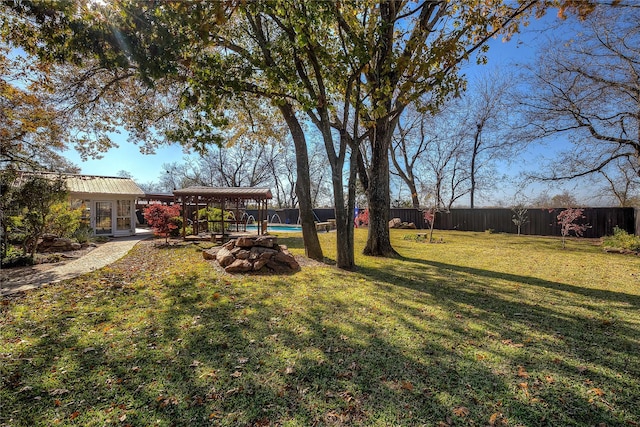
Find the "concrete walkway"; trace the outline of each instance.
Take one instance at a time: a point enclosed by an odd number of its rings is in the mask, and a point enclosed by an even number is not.
[[[124,256],[140,241],[152,236],[152,232],[145,229],[136,229],[136,236],[117,237],[99,246],[77,259],[61,265],[54,265],[49,268],[39,269],[38,266],[27,269],[8,269],[2,272],[0,284],[0,296],[2,296],[37,288],[44,285],[74,278],[81,275],[101,268],[116,261]]]

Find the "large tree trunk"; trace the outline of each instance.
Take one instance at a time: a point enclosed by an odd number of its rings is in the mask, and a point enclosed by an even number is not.
[[[407,182],[410,192],[411,190],[412,205],[414,209],[419,209],[420,207],[420,203],[417,188],[415,184],[415,180],[413,179],[409,182]]]
[[[367,191],[369,215],[368,239],[363,253],[367,255],[389,257],[398,255],[391,245],[389,229],[390,203],[389,150],[393,127],[388,119],[380,119],[376,124],[375,131],[373,135],[371,169],[369,176],[369,185]]]
[[[332,165],[332,170],[336,223],[337,267],[347,270],[352,270],[355,268],[354,245],[354,226],[353,215],[355,204],[355,183],[357,166],[352,153],[352,157],[350,165],[348,197],[345,207],[345,202],[343,184],[343,164],[336,165]],[[340,144],[347,144],[344,140]]]
[[[311,199],[311,187],[309,171],[309,163],[306,140],[303,130],[290,104],[286,103],[278,106],[289,128],[295,147],[297,176],[296,189],[296,194],[298,199],[300,220],[302,227],[303,238],[306,256],[316,260],[322,261],[324,257],[315,226],[315,221]]]
[[[341,182],[339,189],[334,185],[334,198],[336,222],[336,231],[337,235],[336,242],[337,256],[336,263],[338,268],[350,270],[355,268],[353,237],[353,224],[352,215],[349,214],[349,208],[344,206],[345,202],[344,195]]]

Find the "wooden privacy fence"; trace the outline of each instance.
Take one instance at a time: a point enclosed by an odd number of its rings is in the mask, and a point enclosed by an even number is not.
[[[496,232],[517,233],[517,228],[512,220],[514,213],[510,208],[490,208],[464,209],[453,209],[449,212],[438,212],[434,228],[442,230],[454,230],[483,232],[489,230]],[[583,214],[586,218],[578,222],[589,224],[590,228],[585,231],[584,237],[595,238],[613,234],[613,230],[616,226],[632,234],[640,234],[640,209],[628,208],[585,208]],[[560,236],[561,227],[557,224],[557,215],[564,209],[560,208],[551,210],[536,208],[529,208],[527,214],[527,221],[521,228],[521,233],[529,235]],[[391,208],[390,213],[390,218],[400,218],[403,222],[414,223],[418,229],[425,229],[429,226],[424,220],[422,210],[410,208]],[[270,220],[276,213],[280,222],[296,224],[298,220],[298,209],[269,209],[268,213]],[[317,220],[322,222],[335,217],[333,208],[314,209]],[[252,210],[247,210],[247,214],[252,214]]]
[[[437,214],[434,228],[442,230],[481,231],[492,230],[496,232],[517,233],[517,228],[513,221],[514,212],[510,209],[496,208],[483,208],[479,209],[452,209],[449,213],[443,212]],[[633,208],[584,208],[583,214],[586,218],[575,221],[580,224],[588,224],[589,228],[584,233],[583,237],[596,238],[611,235],[616,226],[632,234],[638,234],[638,210]],[[551,210],[547,209],[533,208],[527,210],[527,222],[521,226],[521,233],[529,235],[561,236],[561,227],[558,223],[557,216],[564,209],[560,208]]]

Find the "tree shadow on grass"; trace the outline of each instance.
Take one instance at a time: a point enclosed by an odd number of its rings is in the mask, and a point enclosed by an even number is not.
[[[401,293],[408,292],[407,296],[391,302],[396,308],[395,312],[410,314],[403,320],[408,324],[419,324],[423,318],[414,306],[419,301],[430,307],[436,306],[460,321],[449,322],[443,330],[461,340],[493,342],[492,348],[505,347],[504,357],[511,359],[512,366],[524,366],[546,370],[558,377],[572,378],[579,384],[599,384],[590,388],[599,394],[601,386],[613,391],[607,397],[617,401],[617,406],[611,400],[597,407],[593,399],[585,398],[565,384],[560,404],[552,393],[538,393],[548,406],[549,413],[571,413],[570,422],[591,424],[597,419],[607,419],[615,425],[622,420],[611,415],[614,405],[619,416],[627,412],[636,423],[639,415],[633,408],[640,407],[637,386],[628,387],[640,380],[639,361],[637,347],[639,333],[637,310],[640,300],[637,296],[619,292],[591,289],[524,276],[503,273],[405,257],[402,263],[390,265],[383,269],[360,268],[358,272],[372,281],[375,286]],[[531,296],[531,289],[542,288],[539,292],[533,291],[534,298],[524,298],[522,291],[524,287]]]
[[[496,288],[495,282],[509,281],[531,286],[530,279],[407,259],[387,264],[384,269],[361,268],[356,274],[331,269],[308,273],[303,284],[295,276],[225,279],[182,264],[179,271],[161,279],[153,279],[165,266],[131,277],[114,267],[108,274],[94,274],[95,283],[84,293],[73,290],[83,281],[70,282],[59,309],[51,311],[40,325],[16,318],[15,334],[31,325],[37,332],[31,342],[15,349],[14,360],[2,369],[13,382],[5,383],[2,423],[15,416],[15,425],[44,424],[60,419],[60,425],[94,422],[140,425],[363,425],[487,425],[492,414],[502,414],[514,425],[560,425],[623,424],[622,407],[633,408],[639,399],[624,392],[626,378],[638,379],[637,365],[622,366],[614,356],[627,355],[630,362],[638,361],[633,348],[635,329],[623,322],[608,326],[579,313],[565,312],[565,307],[518,300],[517,290]],[[588,380],[594,383],[583,387],[605,389],[608,407],[595,395],[587,396],[576,386]],[[527,342],[527,333],[535,331],[555,343]],[[612,355],[591,347],[609,337]],[[554,384],[535,385],[548,374],[557,379]],[[527,368],[532,378],[518,377],[518,365]],[[41,299],[53,298],[54,291],[40,292]],[[543,289],[556,290],[554,283],[546,283]],[[530,385],[528,391],[517,385],[525,381]],[[627,420],[638,419],[630,408]],[[591,296],[579,294],[587,305]],[[573,384],[562,383],[562,378],[574,379]],[[36,339],[45,330],[49,336]]]
[[[420,264],[427,267],[434,268],[444,272],[449,272],[457,274],[465,274],[493,279],[503,280],[570,293],[591,298],[596,298],[612,302],[626,303],[632,305],[636,308],[640,308],[640,296],[626,293],[583,287],[545,280],[530,276],[523,276],[500,272],[456,265],[414,258],[402,257],[404,261]]]

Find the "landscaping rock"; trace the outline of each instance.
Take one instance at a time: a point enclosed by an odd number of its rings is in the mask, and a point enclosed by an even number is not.
[[[215,260],[217,255],[217,254],[221,248],[222,247],[213,247],[215,248],[208,249],[203,251],[202,253],[205,260]]]
[[[271,236],[259,236],[261,237],[257,237],[254,241],[254,245],[259,247],[272,248],[276,245],[276,243],[277,239],[275,237]]]
[[[45,234],[42,240],[39,244],[37,249],[41,252],[59,252],[74,251],[82,249],[82,245],[67,238],[60,238],[52,234]]]
[[[273,258],[273,261],[283,264],[285,264],[289,266],[292,270],[296,271],[300,269],[300,266],[291,254],[286,254],[283,252],[277,252]]]
[[[233,253],[237,260],[238,259],[246,260],[249,259],[251,252],[245,249],[242,249],[236,253]]]
[[[401,219],[399,218],[394,218],[389,221],[389,228],[398,228],[402,223]]]
[[[236,247],[250,248],[254,246],[254,240],[250,238],[246,237],[241,237],[235,240],[235,246],[238,246]]]
[[[223,246],[218,252],[216,256],[217,261],[222,267],[226,267],[233,263],[235,261],[235,257],[233,255],[228,249]]]
[[[253,268],[253,264],[247,260],[237,259],[225,268],[225,271],[229,273],[238,273],[251,271]]]
[[[266,258],[268,259],[256,259],[253,264],[253,269],[254,271],[258,271],[260,270],[266,265],[270,258]]]
[[[415,224],[411,222],[410,223],[404,222],[402,222],[400,218],[393,218],[393,219],[389,221],[389,228],[402,229],[415,229],[417,228]]]
[[[251,271],[260,271],[266,268],[278,273],[283,273],[301,270],[300,266],[291,253],[287,250],[286,246],[279,246],[276,242],[276,238],[269,236],[261,236],[257,237],[241,237],[235,240],[232,240],[221,246],[216,248],[203,251],[203,258],[210,260],[214,259],[229,273],[239,273]]]

